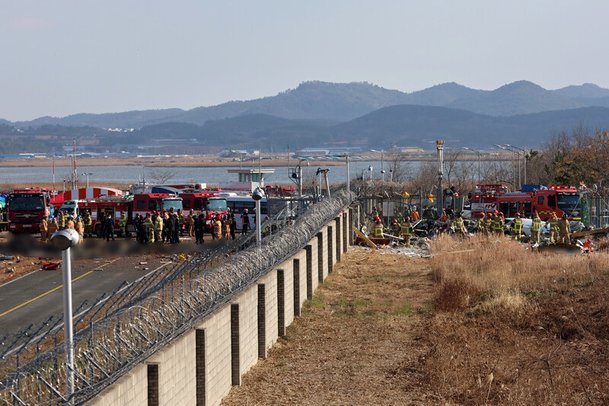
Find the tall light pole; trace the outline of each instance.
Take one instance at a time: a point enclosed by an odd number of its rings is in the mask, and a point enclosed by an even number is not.
[[[382,176],[382,180],[384,183],[384,178],[386,171],[385,173],[384,166],[384,150],[379,150],[371,149],[370,151],[378,153],[382,154],[381,155],[381,170],[380,172]]]
[[[477,164],[478,162],[477,176],[478,184],[482,183],[481,182],[481,155],[480,151],[467,147],[462,147],[462,149],[477,153]]]
[[[520,159],[520,154],[522,153],[524,172],[524,184],[527,184],[527,165],[526,150],[523,148],[516,146],[508,144],[505,144],[506,147],[511,148],[518,151],[519,161]],[[520,168],[520,163],[519,166]]]
[[[520,161],[518,157],[518,160],[514,159],[512,163],[513,167],[513,187],[516,188],[517,183],[518,185],[518,189],[520,189]],[[493,145],[505,151],[508,151],[512,152],[513,156],[516,157],[517,155],[516,151],[514,149],[510,148],[509,144],[502,145],[500,144],[495,144]],[[516,161],[518,166],[518,170],[516,170]],[[517,171],[518,173],[518,178],[517,175]]]
[[[261,200],[264,196],[264,191],[259,187],[257,187],[252,194],[252,197],[255,201],[255,214],[256,218],[255,222],[256,230],[256,239],[258,246],[260,246],[261,240]]]
[[[92,173],[82,173],[82,175],[86,177],[86,187],[88,190],[89,186],[89,177],[94,174]]]
[[[64,338],[65,346],[66,368],[66,382],[67,398],[69,401],[74,393],[74,355],[73,332],[72,298],[71,257],[70,249],[78,243],[80,238],[78,233],[73,229],[65,229],[55,232],[50,239],[51,243],[58,249],[62,251],[63,297]]]
[[[443,190],[442,185],[444,168],[443,165],[443,156],[444,140],[436,140],[436,144],[438,160],[439,165],[438,172],[437,200],[437,208],[438,216],[442,216],[443,204]]]
[[[336,156],[341,157],[345,157],[346,161],[346,185],[347,191],[351,192],[350,191],[350,171],[349,158],[349,154],[347,153],[344,154],[338,155]]]

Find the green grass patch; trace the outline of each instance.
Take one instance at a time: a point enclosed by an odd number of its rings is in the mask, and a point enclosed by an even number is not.
[[[394,313],[395,315],[402,316],[407,316],[405,317],[411,316],[413,312],[413,309],[412,304],[408,303],[410,302],[406,302],[402,304],[398,307],[398,308]]]

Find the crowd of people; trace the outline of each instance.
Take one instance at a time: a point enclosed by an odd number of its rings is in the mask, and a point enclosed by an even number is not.
[[[82,214],[75,217],[64,210],[56,210],[53,216],[43,218],[40,223],[41,242],[45,243],[56,231],[64,229],[73,229],[79,233],[81,240],[92,237],[94,235],[107,241],[115,240],[117,224],[119,236],[130,238],[134,232],[136,241],[142,244],[159,243],[178,244],[183,236],[194,238],[196,244],[203,244],[205,233],[210,232],[212,240],[235,240],[237,231],[244,235],[250,231],[250,217],[247,208],[240,215],[241,229],[237,230],[237,222],[233,213],[208,217],[205,212],[197,213],[192,210],[186,215],[180,210],[175,211],[172,207],[170,210],[155,211],[142,215],[137,213],[130,226],[124,212],[116,224],[112,212],[102,213],[93,230],[93,220],[91,214],[88,210],[84,210]]]
[[[440,216],[431,211],[423,211],[423,219],[426,234],[433,228],[438,233],[449,232],[466,237],[471,232],[486,235],[502,235],[508,233],[516,240],[520,241],[525,238],[523,216],[517,212],[510,226],[506,230],[506,221],[503,213],[498,211],[480,213],[477,219],[465,221],[461,213],[443,210]],[[372,225],[371,236],[377,238],[385,238],[388,233],[390,237],[398,237],[406,246],[410,246],[410,241],[414,233],[414,227],[418,226],[420,218],[415,206],[412,210],[393,218],[390,229],[386,229],[383,223],[383,215],[380,209],[375,208],[370,215],[372,219]],[[549,243],[569,245],[571,241],[571,230],[569,220],[565,213],[560,219],[555,212],[550,217],[546,222],[549,233]],[[533,244],[540,244],[543,223],[539,215],[536,211],[530,218],[530,232],[527,240]],[[368,232],[365,226],[362,231]]]

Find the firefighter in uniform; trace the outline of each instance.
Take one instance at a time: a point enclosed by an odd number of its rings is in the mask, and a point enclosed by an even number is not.
[[[58,221],[58,226],[60,230],[64,229],[66,226],[67,219],[67,215],[65,212],[61,211],[59,212]]]
[[[412,233],[412,226],[410,222],[410,218],[408,217],[404,219],[400,225],[399,236],[400,237],[404,239],[404,243],[406,247],[410,247],[410,240]]]
[[[490,236],[491,232],[492,232],[493,222],[493,213],[487,213],[487,214],[484,219],[484,231],[485,235]]]
[[[549,219],[550,231],[550,243],[555,245],[558,241],[559,230],[558,223],[558,219],[556,215],[556,213],[553,213],[551,218]]]
[[[121,215],[119,221],[119,228],[121,232],[123,237],[128,237],[127,228],[127,221],[125,213],[121,213]]]
[[[144,243],[154,242],[154,235],[153,224],[149,213],[147,213],[143,222],[144,228]]]
[[[384,233],[384,227],[381,220],[378,214],[375,218],[375,222],[373,226],[373,237],[380,238],[382,238]]]
[[[195,215],[193,210],[191,209],[189,214],[188,221],[188,234],[190,238],[195,237]]]
[[[522,220],[520,216],[520,213],[516,213],[515,218],[513,224],[513,228],[514,236],[515,240],[519,241],[522,238],[523,224]]]
[[[82,220],[80,216],[78,216],[75,221],[75,229],[78,233],[80,238],[79,237],[79,242],[83,242],[82,241],[84,238],[84,226]]]
[[[84,236],[85,237],[87,238],[91,236],[92,232],[92,220],[90,212],[87,209],[83,215],[83,216]]]
[[[502,219],[500,215],[496,213],[493,219],[493,232],[496,234],[502,235],[503,233],[503,223]]]
[[[213,223],[213,239],[218,239],[219,241],[222,237],[222,229],[223,229],[221,220],[220,215],[217,215]]]
[[[223,232],[223,236],[225,238],[223,239],[230,240],[230,236],[231,224],[232,221],[229,214],[228,216],[228,214],[224,216]]]
[[[462,216],[459,212],[455,219],[453,224],[454,232],[460,235],[461,236],[465,236],[467,232],[464,223]]]
[[[66,224],[66,228],[69,229],[75,229],[75,223],[72,217],[70,216],[67,221]]]
[[[178,225],[178,235],[180,235],[181,237],[184,228],[184,224],[185,222],[184,217],[181,210],[180,209],[177,211]]]
[[[48,230],[47,234],[48,236],[52,236],[55,232],[59,230],[59,227],[57,222],[57,218],[54,217],[54,218],[49,221],[48,224]]]
[[[563,214],[563,215],[559,221],[558,219],[559,240],[561,244],[570,245],[570,226],[567,214]]]
[[[532,220],[531,231],[531,239],[533,243],[537,243],[537,245],[540,241],[541,221],[541,220],[537,212],[535,212],[535,213]]]
[[[154,233],[154,241],[158,243],[162,243],[163,241],[163,217],[161,214],[158,214],[155,220],[153,225]]]
[[[416,223],[420,218],[419,213],[416,207],[414,207],[410,214],[410,219],[411,217],[412,222]]]
[[[400,234],[401,226],[397,218],[394,218],[392,221],[392,234],[395,236],[399,236]]]
[[[47,220],[47,216],[43,217],[40,223],[40,227],[41,241],[42,243],[46,243],[48,238],[49,238],[49,224]]]
[[[486,213],[482,212],[477,222],[477,226],[476,228],[478,233],[481,234],[486,234],[486,229],[485,231],[486,225],[486,221],[485,214]]]

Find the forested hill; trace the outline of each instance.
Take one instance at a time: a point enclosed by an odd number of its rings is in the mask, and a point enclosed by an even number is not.
[[[474,89],[454,83],[446,83],[410,93],[387,89],[366,82],[350,83],[333,83],[314,81],[302,83],[294,89],[287,90],[276,95],[247,101],[232,101],[214,106],[196,108],[185,110],[174,108],[159,110],[151,110],[98,114],[81,113],[61,118],[45,117],[25,122],[9,123],[17,127],[38,127],[43,125],[86,126],[101,128],[140,128],[152,125],[171,122],[203,125],[208,121],[248,115],[263,114],[287,119],[320,120],[338,123],[349,121],[384,107],[404,104],[455,108],[492,116],[507,116],[595,106],[609,107],[609,90],[590,84],[571,86],[555,90],[547,90],[531,82],[521,81],[505,85],[491,91]]]

